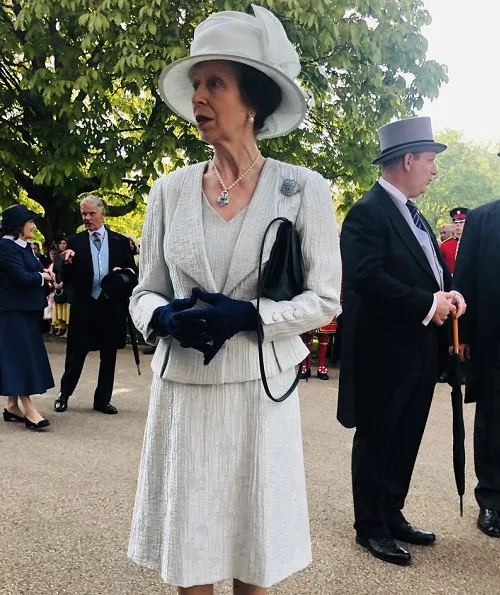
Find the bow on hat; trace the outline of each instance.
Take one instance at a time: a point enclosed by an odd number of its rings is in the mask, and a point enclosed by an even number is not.
[[[299,75],[301,68],[298,54],[291,43],[277,43],[278,40],[284,40],[288,41],[286,33],[283,26],[277,17],[265,8],[252,4],[255,17],[262,30],[264,45],[268,63],[284,73],[291,79],[295,79]]]

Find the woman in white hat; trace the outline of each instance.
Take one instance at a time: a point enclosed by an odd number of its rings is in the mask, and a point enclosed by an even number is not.
[[[338,233],[328,184],[318,173],[261,156],[256,139],[281,136],[299,127],[306,110],[303,93],[294,81],[300,70],[298,56],[279,21],[268,11],[254,5],[254,16],[233,11],[214,14],[196,28],[190,56],[167,67],[160,78],[160,94],[174,112],[197,125],[201,138],[214,148],[213,160],[176,171],[156,181],[151,191],[141,245],[140,282],[133,294],[130,307],[134,323],[150,344],[159,341],[153,361],[153,379],[128,556],[139,564],[159,571],[165,581],[187,595],[212,595],[214,582],[232,578],[236,594],[257,595],[266,593],[268,587],[310,564],[311,556],[297,390],[282,404],[267,399],[260,378],[256,333],[257,323],[263,326],[265,368],[275,395],[281,395],[296,377],[296,367],[308,353],[298,335],[331,321],[339,302],[340,268]],[[252,301],[256,298],[259,250],[267,224],[278,215],[293,220],[301,238],[304,278],[304,291],[289,301],[261,300],[259,321]],[[271,241],[263,260],[269,257]]]

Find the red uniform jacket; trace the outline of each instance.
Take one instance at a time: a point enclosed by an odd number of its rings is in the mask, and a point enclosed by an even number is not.
[[[454,273],[456,257],[458,245],[458,239],[453,237],[446,240],[440,244],[440,249],[444,260],[449,269],[452,274]]]

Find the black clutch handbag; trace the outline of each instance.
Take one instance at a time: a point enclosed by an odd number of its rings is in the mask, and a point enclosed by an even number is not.
[[[65,290],[63,289],[56,289],[54,292],[54,302],[58,304],[63,304],[68,302],[67,296]]]
[[[289,300],[303,292],[303,282],[302,259],[299,234],[291,221],[283,217],[279,217],[272,220],[266,228],[260,249],[257,290],[257,314],[258,320],[257,331],[259,362],[261,377],[265,392],[272,401],[279,402],[284,401],[296,388],[301,376],[300,365],[294,381],[288,390],[281,397],[273,397],[268,385],[264,366],[262,349],[263,339],[263,331],[260,322],[260,297],[266,297],[275,301]],[[277,221],[281,221],[269,259],[263,272],[262,267],[263,252],[266,238],[270,228]]]

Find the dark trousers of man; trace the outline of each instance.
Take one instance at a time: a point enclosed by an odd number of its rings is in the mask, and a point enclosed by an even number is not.
[[[352,456],[352,475],[355,522],[354,526],[358,534],[364,538],[385,536],[390,534],[390,526],[405,520],[402,512],[428,415],[438,374],[438,347],[437,334],[429,328],[421,354],[421,358],[413,362],[414,366],[412,371],[402,382],[389,398],[384,401],[387,405],[380,408],[372,418],[358,425],[354,436]],[[376,398],[376,379],[374,379],[374,398]]]
[[[498,345],[493,365],[482,382],[483,386],[476,405],[474,428],[474,457],[476,474],[478,481],[475,491],[476,500],[481,508],[486,508],[500,511],[500,345]]]
[[[79,381],[87,355],[91,350],[100,350],[100,362],[97,386],[94,395],[94,408],[103,409],[110,402],[113,390],[117,350],[114,338],[112,323],[115,316],[110,303],[102,295],[96,300],[91,298],[85,303],[72,306],[69,325],[64,374],[61,379],[60,391],[62,395],[68,397],[72,395]]]

